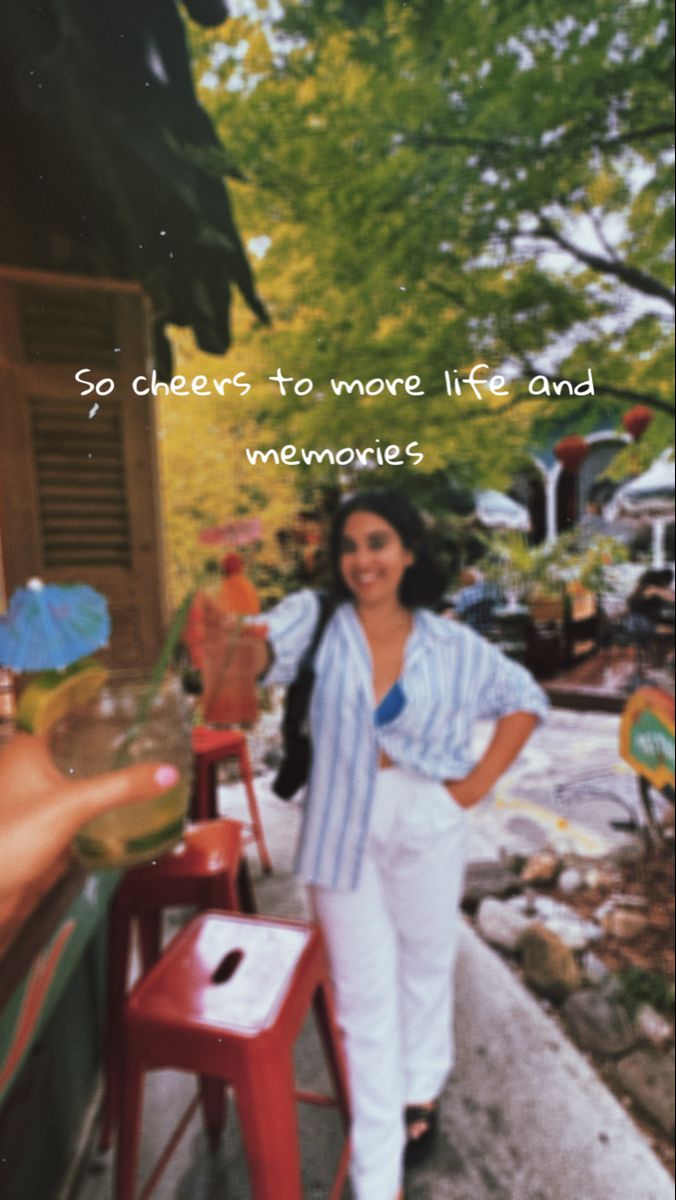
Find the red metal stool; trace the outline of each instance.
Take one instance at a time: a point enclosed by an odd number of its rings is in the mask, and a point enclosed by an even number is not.
[[[137,924],[142,972],[147,972],[160,956],[162,912],[172,906],[195,906],[202,910],[215,908],[252,913],[256,911],[255,897],[242,844],[242,824],[228,818],[188,825],[183,842],[171,852],[153,861],[130,869],[123,878],[112,902],[109,921],[105,1079],[100,1140],[101,1149],[107,1149],[111,1141],[118,1083],[122,1016],[128,981],[133,923]]]
[[[216,1145],[223,1123],[225,1082],[234,1088],[249,1168],[252,1200],[302,1200],[300,1153],[294,1100],[339,1105],[346,1127],[348,1122],[347,1081],[335,1022],[323,940],[316,926],[274,919],[206,913],[196,917],[180,932],[151,971],[130,994],[126,1006],[123,1080],[119,1118],[117,1200],[133,1200],[142,1110],[143,1078],[149,1069],[172,1068],[210,1077],[201,1093],[210,1143]],[[338,1100],[295,1091],[293,1047],[310,1006],[315,1013]],[[194,1100],[164,1151],[142,1194],[148,1197],[197,1104]],[[345,1144],[329,1200],[338,1200],[346,1177],[349,1147]]]
[[[266,844],[262,822],[253,783],[253,777],[246,735],[238,730],[225,730],[213,729],[207,726],[196,726],[192,733],[192,745],[194,765],[191,816],[198,820],[205,820],[217,816],[217,768],[219,763],[234,757],[238,763],[240,776],[246,791],[251,823],[251,839],[256,842],[263,871],[267,874],[273,870]]]

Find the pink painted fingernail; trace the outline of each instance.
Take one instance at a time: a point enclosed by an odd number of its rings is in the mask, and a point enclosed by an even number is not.
[[[176,784],[179,779],[179,772],[175,766],[171,765],[163,765],[157,769],[154,775],[154,779],[157,784],[162,787],[169,787]]]

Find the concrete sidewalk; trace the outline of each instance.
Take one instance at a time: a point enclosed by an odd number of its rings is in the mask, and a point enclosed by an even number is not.
[[[456,1023],[458,1055],[455,1073],[446,1090],[442,1107],[442,1144],[434,1162],[417,1176],[411,1176],[406,1200],[666,1200],[674,1195],[672,1180],[615,1097],[611,1095],[592,1068],[500,958],[465,925],[458,962]]]
[[[464,925],[457,974],[456,1028],[458,1055],[457,1067],[442,1099],[440,1147],[433,1161],[409,1177],[406,1200],[671,1200],[674,1184],[631,1119],[582,1056],[499,956]],[[251,1200],[236,1119],[231,1119],[218,1152],[210,1156],[198,1120],[194,1119],[153,1196],[159,1200]],[[304,893],[289,872],[299,818],[299,806],[282,804],[272,794],[266,777],[256,785],[275,870],[273,877],[255,880],[260,911],[294,917],[306,915]],[[304,1168],[304,1200],[326,1200],[341,1139],[338,1118],[328,1110],[302,1109],[301,1128]],[[195,1087],[191,1078],[166,1071],[149,1078],[141,1176],[145,1177]],[[552,786],[550,743],[556,747],[563,769],[570,769],[570,757],[561,751],[561,731],[555,725],[534,735],[529,755],[507,787],[511,795],[530,767]],[[299,1041],[298,1068],[303,1087],[325,1086],[320,1050],[312,1027],[307,1027]],[[112,1200],[110,1162],[95,1159],[76,1196],[76,1200]],[[476,814],[476,845],[483,857],[490,848],[491,819],[488,809]],[[245,815],[242,788],[221,788],[221,806],[228,815]],[[612,762],[613,727],[605,716],[599,720],[598,734]],[[496,819],[497,844],[516,832]],[[589,746],[592,764],[598,768],[599,750],[592,737]],[[585,737],[590,735],[591,714],[585,714]],[[531,824],[523,829],[530,839],[535,829]]]

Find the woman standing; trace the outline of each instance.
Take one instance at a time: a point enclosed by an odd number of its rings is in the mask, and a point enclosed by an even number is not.
[[[403,1168],[425,1158],[435,1139],[438,1098],[453,1064],[452,982],[467,834],[467,810],[479,802],[515,758],[547,706],[543,695],[526,671],[468,629],[431,613],[445,582],[429,552],[421,518],[405,497],[393,492],[360,493],[342,506],[335,519],[330,547],[337,605],[318,648],[310,716],[313,756],[297,863],[298,874],[310,885],[315,910],[327,940],[352,1093],[352,1183],[357,1200],[397,1200],[401,1195]],[[265,681],[290,683],[316,626],[320,603],[312,591],[290,595],[266,616],[273,663]],[[473,764],[469,744],[476,719],[495,718],[494,737],[478,762]]]

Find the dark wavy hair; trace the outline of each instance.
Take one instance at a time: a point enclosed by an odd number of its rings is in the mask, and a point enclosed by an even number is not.
[[[429,547],[427,534],[421,515],[404,493],[390,489],[358,492],[342,504],[334,517],[329,539],[329,550],[333,592],[338,600],[354,598],[343,578],[340,565],[343,530],[348,517],[355,512],[372,513],[382,518],[396,531],[406,549],[415,555],[414,561],[405,571],[400,585],[399,600],[408,608],[435,607],[443,595],[446,585],[446,575]]]

